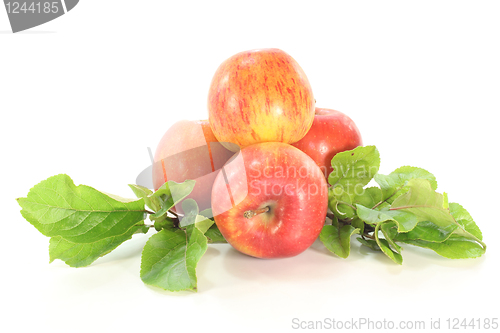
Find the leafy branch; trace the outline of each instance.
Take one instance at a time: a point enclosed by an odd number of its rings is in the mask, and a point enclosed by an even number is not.
[[[478,257],[485,253],[487,245],[483,242],[481,232],[469,213],[460,204],[448,203],[447,194],[436,193],[437,183],[434,175],[424,169],[408,166],[398,168],[388,175],[377,174],[380,163],[378,151],[372,145],[337,154],[332,160],[333,170],[342,170],[342,178],[332,173],[329,178],[330,186],[329,191],[329,218],[334,221],[333,226],[325,225],[320,239],[330,251],[343,258],[350,252],[337,244],[351,244],[348,240],[353,234],[359,233],[358,242],[376,251],[381,251],[395,263],[402,264],[403,259],[401,253],[402,248],[398,243],[409,244],[430,249],[442,256],[453,259]],[[348,226],[355,228],[351,233],[341,233],[337,230]],[[379,187],[365,187],[373,178]]]
[[[99,258],[109,253],[138,233],[147,234],[153,227],[158,233],[150,237],[143,250],[141,261],[141,277],[144,283],[172,291],[185,290],[197,291],[196,265],[205,252],[208,242],[225,242],[208,212],[199,212],[197,204],[191,199],[185,199],[193,190],[195,182],[191,180],[180,183],[169,181],[154,192],[147,188],[137,185],[129,185],[138,199],[127,199],[98,191],[93,188],[82,185],[76,186],[68,175],[61,174],[49,178],[34,186],[29,192],[26,198],[17,198],[23,217],[42,233],[50,238],[49,252],[50,262],[60,259],[73,268],[87,266]],[[179,215],[174,209],[181,204],[185,215]],[[144,223],[147,217],[153,224]]]

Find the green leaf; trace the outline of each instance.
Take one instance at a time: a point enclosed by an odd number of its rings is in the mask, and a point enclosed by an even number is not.
[[[363,234],[365,229],[365,225],[364,221],[359,218],[359,217],[356,216],[352,219],[351,224],[352,226],[358,229],[360,234]]]
[[[178,183],[173,181],[169,181],[163,184],[152,196],[154,198],[159,198],[161,207],[155,214],[150,215],[150,219],[156,219],[160,218],[166,214],[167,212],[184,199],[191,193],[195,185],[195,180],[187,180],[182,183]]]
[[[360,237],[359,237],[357,238],[356,238],[361,244],[365,246],[370,248],[375,251],[382,251],[375,240],[368,239],[364,239]]]
[[[143,198],[145,202],[146,205],[155,212],[156,212],[161,209],[160,201],[157,197],[153,197],[153,191],[143,186],[135,184],[129,184],[128,186],[131,188],[135,195],[139,198]]]
[[[394,239],[398,234],[398,227],[397,223],[390,221],[392,222],[385,222],[380,224],[380,229],[382,232],[386,241],[387,241],[392,248],[396,250],[396,252],[401,253],[401,247],[395,243]]]
[[[121,201],[111,197],[90,187],[82,185],[76,186],[68,175],[61,174],[49,178],[34,186],[29,192],[26,198],[16,199],[22,208],[21,213],[23,217],[39,230],[44,235],[50,237],[59,236],[73,243],[92,243],[105,238],[122,235],[128,231],[132,226],[145,219],[144,199],[132,201],[128,199]]]
[[[59,236],[55,236],[50,239],[49,251],[50,261],[52,263],[55,259],[59,259],[63,261],[68,265],[72,267],[82,267],[87,266],[99,258],[109,253],[124,242],[132,238],[132,235],[139,232],[146,234],[149,228],[142,226],[134,226],[122,235],[114,236],[99,240],[92,243],[73,243]]]
[[[394,262],[400,265],[402,265],[403,259],[401,254],[391,249],[389,244],[387,240],[383,239],[378,239],[377,244],[380,248],[382,252]]]
[[[353,234],[359,233],[359,229],[357,229],[350,225],[343,225],[342,223],[338,223],[336,220],[332,221],[332,225],[325,225],[322,230],[320,234],[320,239],[327,249],[331,252],[342,258],[347,258],[350,253],[350,239]]]
[[[440,227],[433,223],[429,221],[421,221],[416,225],[414,229],[406,233],[401,233],[396,236],[396,241],[416,240],[420,240],[432,242],[443,242],[451,236],[453,232],[456,228],[453,224],[446,227]]]
[[[457,203],[449,203],[449,209],[451,214],[459,225],[466,231],[471,234],[478,239],[482,241],[483,238],[482,233],[479,228],[476,224],[467,210]]]
[[[171,217],[164,215],[163,217],[155,220],[154,222],[154,226],[156,231],[160,231],[163,229],[175,229],[177,228],[175,224],[174,225],[174,221]]]
[[[357,213],[358,217],[367,223],[373,225],[381,223],[387,221],[392,221],[396,223],[398,227],[398,232],[407,232],[411,230],[416,226],[418,222],[418,218],[412,213],[399,210],[391,211],[378,211],[373,209],[367,208],[361,205],[357,204]]]
[[[214,221],[202,215],[199,215],[199,209],[197,204],[195,200],[191,199],[187,199],[182,202],[182,208],[184,212],[184,217],[181,219],[180,224],[181,227],[185,227],[191,225],[195,225],[195,227],[199,229],[204,234],[214,223]],[[206,210],[202,212],[206,214],[208,213]]]
[[[214,224],[214,221],[201,215],[197,215],[195,221],[195,227],[199,229],[201,232],[205,234]]]
[[[447,232],[453,231],[454,235],[467,238],[477,242],[486,250],[486,246],[482,240],[482,236],[477,226],[465,209],[459,205],[453,203],[448,205],[446,197],[438,193],[433,190],[429,181],[421,179],[413,179],[408,182],[409,189],[407,193],[397,198],[392,205],[391,210],[397,210],[409,212],[414,214],[418,217],[420,221],[428,221],[433,223]],[[458,220],[458,222],[452,214],[452,209]],[[449,205],[450,209],[445,208]]]
[[[191,228],[190,232],[181,229],[174,231],[164,229],[151,237],[150,238],[143,249],[141,263],[141,279],[147,284],[171,291],[189,290],[196,291],[197,287],[196,267],[198,262],[205,252],[207,248],[207,239],[199,229],[195,228]]]
[[[380,188],[376,187],[368,187],[370,188],[363,189],[363,191],[359,194],[355,194],[353,202],[354,204],[358,204],[371,208],[373,207],[382,200],[382,192]]]
[[[452,228],[454,229],[458,227],[458,225],[448,209],[445,208],[445,201],[443,195],[434,191],[430,182],[423,179],[413,179],[407,182],[408,189],[409,188],[407,193],[397,198],[393,203],[391,207],[391,211],[402,211],[411,213],[418,217],[420,221],[429,221],[444,229]]]
[[[338,186],[329,188],[329,202],[328,204],[330,209],[334,214],[336,216],[341,219],[353,218],[356,214],[355,210],[353,209],[351,197],[348,193],[344,191],[342,187]]]
[[[384,254],[397,264],[401,265],[403,261],[402,255],[396,251],[395,251],[391,248],[389,243],[388,240],[379,238],[379,229],[381,225],[377,224],[374,234],[376,243]]]
[[[208,243],[227,243],[227,242],[221,233],[216,224],[214,224],[206,231],[205,236],[207,237],[208,241]]]
[[[375,146],[368,146],[364,147],[358,147],[352,150],[341,152],[335,155],[331,162],[333,169],[328,178],[329,183],[334,187],[337,186],[341,186],[348,194],[353,194],[361,188],[368,184],[373,177],[378,171],[380,164],[380,158],[378,150]]]
[[[378,174],[374,176],[375,181],[379,184],[382,191],[382,200],[391,203],[399,196],[407,192],[409,188],[407,185],[411,179],[425,179],[429,181],[432,189],[436,191],[437,185],[436,179],[433,174],[421,168],[408,166],[404,166],[395,170],[388,175]]]
[[[456,235],[452,235],[447,239],[440,243],[432,242],[428,242],[420,240],[406,240],[402,242],[420,247],[431,249],[441,256],[452,259],[460,259],[475,258],[479,257],[484,254],[486,249],[476,242],[468,238]]]

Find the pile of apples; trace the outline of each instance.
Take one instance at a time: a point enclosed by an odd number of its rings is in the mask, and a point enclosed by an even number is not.
[[[259,49],[239,53],[222,62],[213,77],[208,94],[208,120],[178,122],[167,131],[157,147],[153,169],[153,182],[156,190],[168,180],[182,182],[187,179],[196,180],[196,185],[189,197],[197,201],[200,210],[210,209],[216,224],[225,239],[236,249],[248,255],[260,258],[280,258],[294,256],[304,251],[316,240],[324,225],[328,208],[328,185],[326,179],[332,170],[331,160],[335,154],[362,145],[360,132],[352,120],[344,114],[335,110],[316,108],[311,86],[303,70],[291,56],[278,49]],[[178,214],[183,215],[182,209],[179,204],[175,209]]]

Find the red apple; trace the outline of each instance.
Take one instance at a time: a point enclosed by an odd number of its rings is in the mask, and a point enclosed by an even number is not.
[[[343,151],[350,150],[362,145],[362,139],[359,130],[353,121],[346,115],[338,111],[329,109],[316,108],[314,121],[309,131],[303,139],[293,144],[293,145],[301,150],[311,157],[321,169],[327,179],[332,170],[331,159],[338,153]]]
[[[310,84],[304,72],[297,62],[288,54],[278,49],[262,49],[238,53],[222,63],[217,70],[212,80],[208,97],[209,122],[215,135],[220,142],[235,144],[242,147],[261,142],[275,142],[294,143],[301,139],[307,132],[311,126],[314,116],[314,106],[315,102]],[[232,150],[236,151],[234,144]]]
[[[234,153],[223,147],[217,140],[213,134],[207,120],[193,121],[184,120],[176,123],[168,129],[158,144],[155,154],[153,168],[153,185],[156,190],[167,181],[171,180],[179,183],[189,179],[196,181],[195,186],[192,192],[188,197],[194,199],[198,204],[200,210],[210,208],[211,204],[210,198],[213,183],[218,171],[224,164]],[[178,213],[183,213],[180,206],[175,208]]]
[[[226,164],[217,176],[212,189],[212,206],[215,222],[222,234],[231,245],[242,253],[259,258],[279,258],[295,256],[308,248],[317,238],[323,227],[327,211],[328,195],[327,183],[321,171],[312,159],[298,149],[290,145],[276,142],[267,142],[249,146],[234,155]]]

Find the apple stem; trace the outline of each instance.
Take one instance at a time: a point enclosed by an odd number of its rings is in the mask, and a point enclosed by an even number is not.
[[[257,215],[262,214],[268,212],[269,212],[270,208],[269,206],[264,207],[264,208],[253,211],[254,210],[249,210],[244,213],[244,217],[248,219],[249,219]]]

